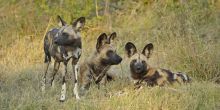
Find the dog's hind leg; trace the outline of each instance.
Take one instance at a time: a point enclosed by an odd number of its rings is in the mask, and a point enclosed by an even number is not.
[[[48,71],[49,65],[51,61],[51,57],[49,51],[49,45],[50,47],[49,42],[48,35],[46,35],[44,39],[44,48],[45,58],[44,63],[45,61],[45,67],[43,68],[45,68],[42,80],[42,84],[41,88],[43,92],[45,91],[46,83],[46,76]]]
[[[46,62],[45,65],[45,67],[43,68],[45,68],[42,80],[42,84],[41,89],[43,93],[45,91],[46,83],[46,77],[49,66],[50,62]]]
[[[67,62],[64,62],[64,70],[62,74],[62,84],[61,95],[60,100],[61,102],[65,101],[66,95],[66,81],[65,77],[66,79],[67,69]]]
[[[52,78],[50,82],[51,85],[54,89],[54,82],[55,76],[57,73],[59,69],[60,63],[60,62],[55,61],[54,63],[54,67],[52,75]]]

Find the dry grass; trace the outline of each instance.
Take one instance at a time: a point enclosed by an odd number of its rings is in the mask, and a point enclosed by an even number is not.
[[[166,110],[174,109],[181,110],[195,109],[202,110],[200,109],[208,110],[215,110],[219,109],[220,97],[218,91],[220,90],[220,86],[209,82],[200,82],[194,81],[192,84],[180,86],[164,87],[154,87],[152,88],[146,87],[138,91],[134,91],[132,85],[128,79],[123,79],[117,80],[106,85],[106,87],[101,87],[99,90],[94,84],[87,95],[83,100],[77,101],[72,95],[72,88],[70,79],[68,82],[67,101],[63,103],[59,102],[60,89],[61,85],[61,80],[57,79],[55,88],[47,88],[46,94],[42,94],[39,88],[40,88],[39,82],[41,78],[39,73],[43,72],[40,65],[39,67],[33,67],[36,69],[26,69],[18,74],[13,75],[9,78],[3,80],[1,88],[0,99],[0,108],[4,110],[5,109],[49,109],[47,110],[56,109],[71,109],[80,109],[84,110],[91,109],[98,110],[96,109],[104,110],[102,109],[111,110],[116,109],[121,110],[148,109],[153,110],[157,110],[161,109]],[[121,94],[118,93],[121,92]]]
[[[219,85],[213,82],[220,80],[220,41],[219,36],[220,32],[219,1],[213,2],[202,0],[189,1],[186,3],[173,2],[172,0],[166,0],[163,2],[158,2],[147,0],[136,2],[131,0],[123,1],[111,1],[110,14],[106,16],[101,15],[103,8],[100,4],[100,17],[95,17],[95,5],[91,2],[76,0],[78,2],[65,1],[62,8],[57,0],[51,3],[49,7],[44,0],[32,2],[31,0],[21,1],[6,1],[0,0],[0,55],[0,108],[7,109],[102,109],[131,109],[181,109],[185,110],[190,109],[219,109],[220,105]],[[48,29],[57,25],[55,18],[58,14],[62,16],[69,22],[74,18],[81,16],[86,16],[87,20],[86,26],[82,32],[83,40],[83,53],[82,60],[89,56],[94,49],[97,36],[103,32],[109,33],[116,31],[118,35],[117,46],[117,51],[124,59],[121,65],[114,67],[117,73],[123,79],[117,80],[98,90],[94,85],[86,98],[79,102],[72,97],[71,86],[68,87],[68,100],[64,103],[59,103],[58,101],[60,90],[59,76],[57,76],[57,86],[53,89],[48,89],[47,93],[43,95],[39,90],[40,78],[43,72],[43,36]],[[124,46],[127,41],[132,41],[137,45],[138,49],[142,49],[146,43],[151,42],[155,45],[154,55],[150,60],[152,66],[167,68],[172,70],[187,72],[194,80],[193,84],[187,85],[161,88],[157,87],[151,88],[145,88],[139,92],[132,89],[131,83],[128,79],[129,73],[128,63],[124,51]],[[109,96],[122,90],[128,93],[119,97],[115,96],[109,97]],[[112,6],[120,7],[114,9]]]

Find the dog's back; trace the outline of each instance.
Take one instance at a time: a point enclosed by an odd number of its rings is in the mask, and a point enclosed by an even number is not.
[[[188,76],[184,73],[179,72],[177,73],[171,71],[166,69],[159,69],[153,68],[149,68],[147,73],[142,77],[142,80],[146,81],[148,84],[148,85],[152,86],[156,85],[163,86],[166,84],[172,84],[177,83],[182,84],[188,82],[190,82],[191,81],[189,77],[190,76]]]

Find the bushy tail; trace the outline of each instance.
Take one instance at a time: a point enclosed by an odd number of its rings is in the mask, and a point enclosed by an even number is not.
[[[44,62],[46,63],[51,61],[51,57],[49,51],[49,47],[50,45],[46,34],[44,41],[44,48],[45,58]]]
[[[50,55],[46,55],[45,53],[45,58],[44,63],[52,62],[51,61],[51,56]]]
[[[176,73],[177,76],[181,78],[184,83],[187,83],[192,81],[190,77],[185,73],[181,72]]]

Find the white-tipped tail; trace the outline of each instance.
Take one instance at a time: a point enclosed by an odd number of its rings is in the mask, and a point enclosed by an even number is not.
[[[190,79],[189,77],[186,73],[180,72],[179,71],[176,75],[181,77],[184,82],[188,82],[191,81],[191,77]]]

